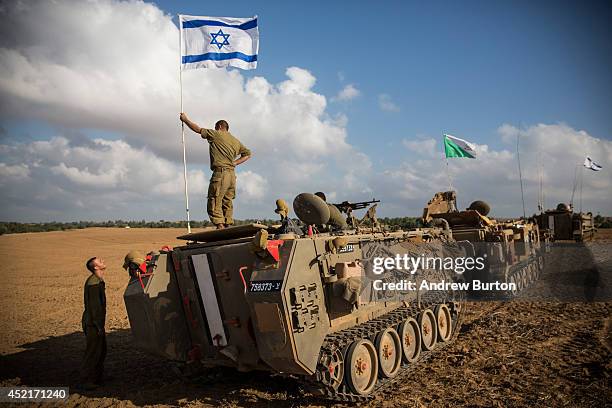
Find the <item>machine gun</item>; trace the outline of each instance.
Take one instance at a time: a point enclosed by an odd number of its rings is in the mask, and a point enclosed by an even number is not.
[[[361,202],[351,203],[347,201],[337,204],[331,204],[338,208],[339,211],[347,214],[347,224],[354,228],[358,228],[360,224],[367,220],[369,220],[373,228],[374,227],[378,227],[378,222],[376,216],[376,207],[380,200],[372,199],[374,200]],[[360,222],[353,216],[352,211],[366,208],[372,204],[375,204],[369,208],[365,216]]]
[[[342,212],[348,215],[350,215],[353,210],[363,209],[368,207],[370,204],[379,203],[381,200],[372,199],[374,200],[361,202],[351,203],[347,201],[337,204],[331,204],[338,208]]]

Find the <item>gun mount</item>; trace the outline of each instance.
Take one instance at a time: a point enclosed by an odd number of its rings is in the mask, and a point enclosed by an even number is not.
[[[346,221],[349,226],[353,228],[359,228],[359,226],[368,223],[374,228],[379,227],[376,215],[376,209],[380,200],[374,199],[370,201],[356,202],[352,203],[348,201],[344,201],[338,204],[331,204],[334,206],[342,213],[347,214],[347,219]],[[353,214],[353,211],[368,208],[368,210],[362,219],[358,220]]]

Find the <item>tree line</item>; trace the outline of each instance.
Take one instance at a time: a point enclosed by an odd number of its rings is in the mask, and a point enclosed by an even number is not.
[[[0,235],[14,233],[42,232],[71,230],[95,227],[112,228],[187,228],[187,221],[170,221],[166,220],[152,221],[141,220],[139,221],[129,221],[118,219],[120,220],[96,221],[52,222],[34,223],[6,222],[0,222]],[[417,217],[400,217],[396,218],[380,218],[379,221],[383,224],[397,228],[408,229],[418,226]],[[255,223],[263,224],[268,226],[278,224],[279,220],[265,219],[246,219],[242,220],[235,220],[235,225],[241,225]],[[192,220],[190,224],[192,228],[201,228],[213,226],[211,222],[204,220],[200,221],[196,220]]]
[[[187,228],[187,221],[169,221],[165,220],[153,221],[139,220],[141,221],[127,221],[119,220],[98,222],[98,221],[53,222],[37,223],[0,222],[0,235],[14,233],[58,231],[89,228],[94,227],[125,228]],[[385,217],[377,219],[380,223],[394,229],[403,229],[405,230],[423,226],[419,217]],[[241,225],[255,223],[270,225],[278,224],[279,220],[265,219],[245,219],[243,220],[235,220],[235,225]],[[612,217],[604,217],[597,214],[594,218],[596,228],[612,228]],[[212,226],[211,222],[204,220],[202,221],[194,220],[190,222],[192,228],[202,228]]]
[[[113,228],[187,228],[187,221],[169,221],[165,220],[153,221],[139,220],[141,221],[110,220],[108,221],[86,221],[64,222],[27,223],[11,222],[0,222],[0,234],[35,232],[59,231],[89,228],[94,227]],[[276,222],[272,220],[262,220],[246,219],[244,220],[235,220],[236,225],[255,223],[263,223],[268,226]],[[208,221],[200,221],[194,220],[190,222],[191,228],[202,228],[214,225]]]
[[[612,217],[605,217],[598,214],[594,216],[593,220],[596,228],[600,228],[604,229],[608,228],[612,228]]]

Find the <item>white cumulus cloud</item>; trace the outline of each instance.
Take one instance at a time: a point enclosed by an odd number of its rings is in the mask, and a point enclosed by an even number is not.
[[[583,209],[612,215],[612,203],[610,199],[612,184],[612,141],[595,138],[583,130],[576,130],[564,124],[539,124],[523,129],[507,124],[502,124],[496,132],[504,148],[494,149],[487,145],[476,144],[477,159],[448,158],[451,180],[448,176],[443,152],[430,151],[436,145],[434,140],[404,140],[403,144],[414,154],[398,165],[385,170],[379,177],[379,196],[389,198],[391,202],[387,208],[397,214],[418,213],[435,192],[449,189],[449,183],[458,193],[459,207],[466,208],[473,200],[482,199],[492,204],[492,214],[505,217],[522,215],[522,205],[516,148],[516,135],[520,137],[520,154],[527,216],[537,212],[540,178],[541,174],[546,208],[552,208],[561,202],[570,202],[575,171],[580,175],[584,159],[587,154],[604,167],[601,172],[593,172],[585,169],[583,175]],[[579,209],[579,192],[575,191],[574,208]],[[424,152],[433,153],[428,156]]]
[[[29,120],[39,119],[70,128],[93,128],[119,132],[133,146],[144,146],[161,156],[175,160],[180,133],[179,111],[179,87],[177,71],[178,30],[171,17],[154,5],[134,1],[122,2],[107,0],[79,1],[60,0],[53,2],[22,2],[6,5],[0,12],[4,24],[0,30],[3,39],[0,44],[0,99],[11,102],[0,105],[0,113],[3,117]],[[340,151],[350,150],[345,129],[326,113],[327,99],[313,89],[317,80],[307,69],[289,66],[286,70],[287,80],[274,85],[262,77],[245,78],[238,70],[191,70],[183,73],[183,94],[185,110],[200,126],[211,127],[220,117],[229,121],[231,129],[262,160],[275,156],[281,148],[297,158],[329,157]],[[189,143],[190,160],[206,164],[208,157],[204,143]]]
[[[384,93],[378,95],[378,104],[380,109],[384,111],[391,112],[398,112],[400,111],[400,107],[393,101],[391,96],[388,94]]]
[[[258,200],[263,199],[268,192],[268,181],[262,176],[249,170],[247,171],[237,173],[237,189],[239,194],[244,194],[245,199],[254,199]]]
[[[59,129],[55,138],[19,146],[7,144],[0,153],[0,162],[13,167],[8,149],[19,151],[26,167],[47,171],[36,175],[45,179],[54,178],[59,184],[40,190],[36,196],[45,200],[11,207],[23,218],[28,210],[40,216],[45,208],[63,208],[58,203],[72,203],[69,193],[87,192],[95,188],[113,195],[113,204],[102,208],[99,204],[89,207],[92,216],[107,216],[112,209],[133,215],[133,194],[166,195],[149,201],[140,211],[146,217],[169,211],[163,218],[181,218],[182,182],[181,178],[182,156],[180,141],[178,63],[178,30],[171,17],[153,4],[135,1],[94,0],[88,1],[58,0],[53,2],[24,1],[4,4],[0,10],[0,111],[0,118],[23,121],[41,121]],[[219,118],[230,122],[230,131],[252,150],[253,158],[239,168],[237,216],[269,216],[269,208],[278,195],[289,199],[301,191],[309,191],[322,184],[337,188],[363,167],[342,158],[361,155],[348,141],[345,116],[328,114],[328,99],[316,91],[316,77],[307,69],[291,66],[285,69],[286,79],[274,84],[260,76],[247,78],[238,70],[191,70],[183,73],[184,110],[201,126],[212,127]],[[187,157],[192,177],[196,179],[190,186],[192,200],[202,205],[208,177],[208,143],[186,129]],[[92,129],[115,135],[111,141],[99,137],[88,145],[84,142],[79,145],[65,137],[65,132],[77,132],[81,129]],[[121,159],[123,154],[141,157],[143,168]],[[147,185],[146,192],[137,192],[136,185]],[[88,207],[86,198],[79,198],[83,209]],[[273,180],[274,191],[269,191],[267,180]],[[23,196],[25,186],[14,186]],[[292,169],[313,170],[311,174],[300,172]],[[107,161],[97,160],[97,154],[106,157]],[[156,172],[146,168],[156,166]]]
[[[54,137],[18,143],[18,136],[2,125],[3,142],[0,146],[0,219],[25,220],[112,219],[121,217],[135,219],[179,219],[184,217],[182,151],[180,141],[178,63],[178,31],[170,16],[154,4],[137,1],[93,0],[3,2],[0,15],[0,120],[43,123],[56,130]],[[376,197],[384,200],[379,207],[381,214],[403,215],[418,214],[434,192],[449,188],[445,162],[435,139],[403,140],[405,159],[400,162],[388,161],[374,170],[369,156],[351,145],[347,132],[347,116],[329,114],[329,99],[317,91],[317,78],[305,67],[287,66],[284,78],[276,83],[258,75],[247,77],[237,70],[191,70],[183,73],[184,110],[200,125],[211,128],[219,118],[230,122],[230,131],[252,150],[253,158],[238,168],[238,196],[235,203],[236,218],[271,217],[275,198],[291,199],[302,191],[325,191],[332,200],[361,200]],[[523,129],[503,123],[497,131],[498,143],[477,145],[478,159],[449,159],[453,187],[458,190],[460,206],[465,207],[476,198],[491,202],[494,215],[510,216],[522,213],[515,149],[516,136],[519,135],[528,214],[535,211],[539,182],[539,163],[544,167],[543,181],[548,208],[570,198],[575,170],[587,154],[604,167],[601,172],[583,172],[583,207],[612,215],[612,143],[563,124],[539,124]],[[186,140],[192,218],[205,219],[205,204],[209,175],[207,142],[187,129]],[[401,107],[385,92],[377,100],[380,110],[399,113]],[[336,96],[337,100],[349,100],[359,96],[361,90],[349,83]]]
[[[346,84],[348,85],[344,86],[332,100],[337,101],[349,101],[354,99],[360,96],[361,95],[361,91],[354,86],[353,84]]]
[[[430,156],[434,156],[437,152],[436,151],[436,143],[435,139],[431,138],[419,140],[411,140],[403,139],[402,144],[409,150],[418,153],[422,155]]]
[[[21,181],[29,178],[30,170],[28,166],[23,164],[9,165],[4,163],[0,163],[0,183],[2,183],[2,180],[11,181]]]

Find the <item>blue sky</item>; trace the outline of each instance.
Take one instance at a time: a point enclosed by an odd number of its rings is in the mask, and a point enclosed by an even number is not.
[[[332,96],[340,86],[339,74],[362,90],[363,97],[349,105],[333,107],[350,115],[349,136],[362,147],[370,149],[379,146],[386,151],[386,143],[395,143],[400,136],[419,134],[437,136],[444,130],[457,133],[480,143],[488,143],[500,123],[508,122],[525,124],[563,122],[601,138],[612,139],[612,41],[612,7],[607,3],[499,1],[437,2],[378,2],[374,8],[371,2],[297,2],[260,2],[240,1],[212,3],[170,1],[156,3],[170,13],[231,16],[259,15],[260,33],[260,61],[257,71],[245,75],[262,75],[274,82],[282,79],[284,67],[294,65],[308,68],[317,78],[316,91]],[[401,109],[401,114],[393,115],[376,108],[378,93],[388,93]]]
[[[224,73],[203,71],[186,74],[186,110],[206,126],[219,115],[229,118],[238,136],[255,149],[256,155],[243,170],[244,203],[238,198],[238,217],[270,217],[267,198],[278,194],[288,199],[302,190],[329,189],[333,198],[359,200],[375,196],[388,202],[381,215],[417,215],[433,192],[447,188],[440,142],[443,131],[475,142],[483,153],[480,160],[450,164],[461,198],[488,198],[504,217],[523,213],[513,194],[518,194],[514,139],[520,134],[527,174],[528,212],[535,206],[538,182],[536,153],[550,155],[544,165],[550,206],[569,197],[575,165],[588,153],[605,167],[599,175],[586,174],[585,203],[596,212],[610,213],[612,138],[612,25],[612,7],[606,2],[523,1],[409,2],[234,2],[162,1],[148,4],[99,0],[89,4],[64,0],[52,5],[26,1],[25,11],[8,8],[0,14],[6,24],[0,46],[5,55],[0,87],[4,107],[0,111],[0,187],[6,192],[0,219],[37,220],[83,218],[181,218],[181,195],[169,197],[179,188],[166,188],[168,197],[155,197],[143,211],[130,204],[131,197],[142,194],[140,184],[151,181],[117,158],[123,151],[155,158],[162,180],[168,169],[181,172],[174,139],[177,98],[174,65],[177,14],[244,17],[259,16],[260,48],[258,70]],[[272,98],[308,105],[308,110],[277,119],[272,115],[262,118],[239,109],[257,77],[282,94]],[[281,153],[300,170],[302,178],[281,180],[269,163],[279,161],[273,144],[262,141],[267,135],[297,150],[300,137],[326,141],[330,148]],[[192,194],[201,195],[208,178],[204,145],[190,145],[190,170],[197,186]],[[115,206],[90,205],[85,198],[97,192],[112,195]],[[283,94],[282,85],[287,79],[303,88],[302,101]],[[292,124],[304,122],[312,132],[284,131]],[[54,178],[41,181],[36,172],[46,165]],[[149,69],[133,65],[134,47]],[[45,29],[28,24],[37,18],[51,21]],[[86,14],[90,27],[68,20]],[[350,97],[338,98],[340,90],[354,89]],[[197,201],[198,218],[203,218],[203,202]],[[112,89],[108,96],[88,86]],[[37,193],[40,182],[53,191]],[[97,154],[105,157],[96,163],[86,161]],[[69,211],[62,211],[74,202],[82,203]]]

